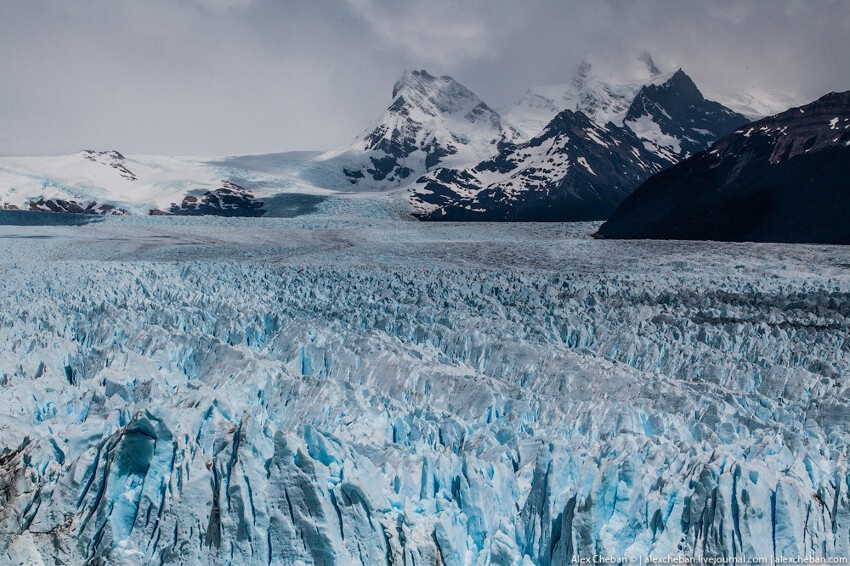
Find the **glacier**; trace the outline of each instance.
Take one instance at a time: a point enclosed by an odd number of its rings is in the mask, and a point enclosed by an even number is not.
[[[849,392],[850,249],[835,246],[592,240],[597,224],[422,224],[383,216],[375,202],[327,199],[314,214],[282,219],[112,217],[83,225],[0,225],[0,562],[11,564],[217,564],[560,565],[591,556],[712,558],[847,557],[850,553]]]

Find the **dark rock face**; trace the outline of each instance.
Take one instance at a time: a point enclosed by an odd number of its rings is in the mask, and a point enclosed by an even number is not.
[[[599,236],[606,238],[645,238],[850,244],[850,131],[850,92],[829,94],[814,102],[747,125],[719,141],[712,147],[651,178],[634,192],[599,230]]]
[[[255,199],[254,195],[242,187],[227,181],[223,181],[223,187],[211,191],[207,191],[200,195],[187,195],[180,204],[172,204],[167,211],[151,210],[148,214],[155,215],[167,214],[181,216],[200,216],[205,215],[239,217],[258,217],[265,214],[264,203]]]
[[[438,169],[420,178],[412,189],[410,199],[417,217],[424,220],[547,221],[604,220],[642,182],[690,153],[704,149],[710,142],[748,122],[746,118],[715,102],[706,100],[688,76],[680,70],[662,85],[645,85],[632,102],[622,125],[594,123],[584,112],[567,110],[558,114],[538,136],[523,144],[500,143],[498,155],[469,169]]]
[[[678,150],[675,146],[666,148],[674,153],[677,161],[706,148],[709,144],[739,127],[749,122],[747,118],[714,101],[706,100],[692,80],[680,69],[671,78],[661,85],[648,85],[641,88],[627,112],[624,123],[640,134],[638,123],[642,117],[648,117],[655,123],[663,136],[662,141],[656,144],[662,146],[657,152],[663,153],[663,140],[669,137],[677,140]]]
[[[54,199],[41,199],[37,201],[32,201],[27,204],[30,211],[61,213],[69,213],[99,215],[125,215],[130,214],[125,210],[110,204],[100,204],[96,202],[82,203],[74,200]]]
[[[504,146],[496,157],[468,170],[440,169],[420,180],[412,199],[419,218],[427,220],[534,221],[569,221],[590,220],[606,216],[642,181],[663,168],[666,163],[647,150],[630,130],[610,123],[605,126],[594,124],[584,113],[565,110],[557,115],[540,135],[523,144]],[[485,186],[487,178],[498,180]]]

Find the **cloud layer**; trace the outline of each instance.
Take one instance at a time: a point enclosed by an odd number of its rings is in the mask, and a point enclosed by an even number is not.
[[[685,68],[706,91],[730,92],[748,88],[803,103],[831,90],[850,90],[850,64],[844,43],[850,34],[850,11],[844,1],[754,1],[678,2],[670,0],[623,1],[491,0],[449,1],[307,0],[79,0],[33,0],[0,4],[0,154],[68,153],[84,148],[114,148],[130,153],[223,154],[325,148],[346,142],[388,105],[392,85],[405,69],[426,68],[432,73],[452,75],[495,107],[505,107],[521,97],[530,85],[564,82],[587,54],[614,76],[629,66],[640,52],[649,51],[662,69]]]

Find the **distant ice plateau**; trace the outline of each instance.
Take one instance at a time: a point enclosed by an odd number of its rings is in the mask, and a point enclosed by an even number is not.
[[[843,557],[850,555],[850,389],[850,248],[828,246],[591,240],[598,224],[426,224],[391,219],[377,199],[324,200],[298,218],[111,217],[79,226],[0,226],[0,563],[9,564],[563,565],[574,556]]]

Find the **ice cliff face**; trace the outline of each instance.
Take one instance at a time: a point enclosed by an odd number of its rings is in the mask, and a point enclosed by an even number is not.
[[[850,476],[847,469],[850,288],[845,248],[593,241],[565,226],[444,226],[397,223],[378,229],[350,222],[226,224],[172,217],[167,224],[139,218],[110,220],[80,228],[2,228],[6,253],[0,261],[0,560],[7,563],[344,564],[443,564],[558,565],[593,554],[715,557],[846,556],[850,553]]]

